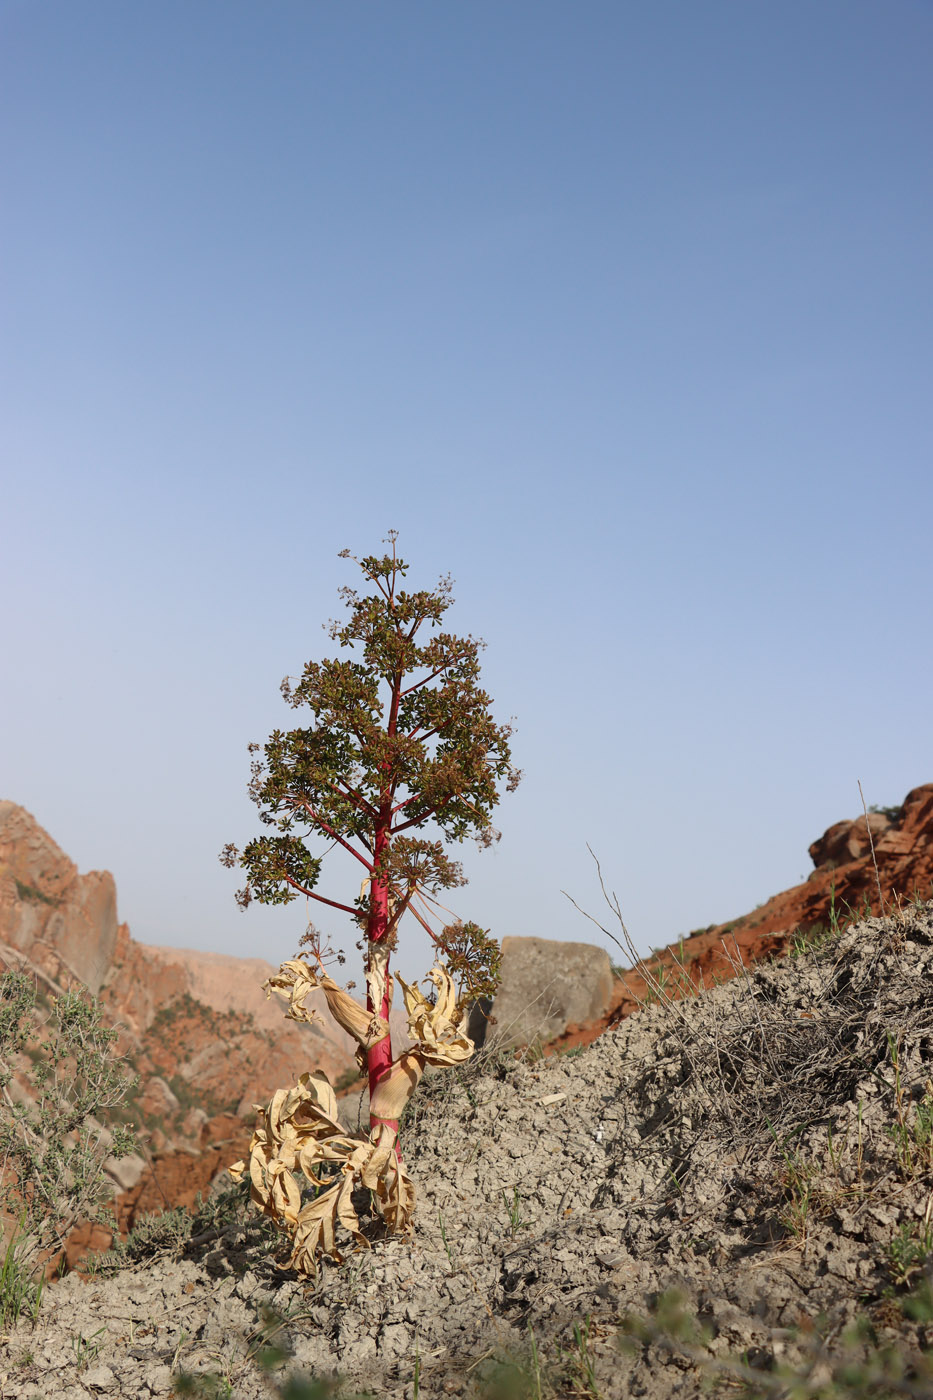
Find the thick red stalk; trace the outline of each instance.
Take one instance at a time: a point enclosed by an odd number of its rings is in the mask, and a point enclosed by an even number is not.
[[[376,834],[374,849],[375,869],[370,881],[370,907],[367,925],[367,938],[370,946],[379,943],[386,937],[389,919],[388,884],[379,871],[379,860],[388,842],[388,832],[384,826]],[[391,1068],[392,1057],[391,1032],[369,1049],[367,1053],[367,1063],[370,1097],[372,1097],[379,1082]],[[367,1009],[371,1012],[376,1012],[388,1022],[389,1012],[388,986],[390,973],[387,963],[380,1007],[375,1006],[371,991],[367,992]],[[370,1114],[370,1127],[374,1128],[384,1121],[397,1133],[398,1129],[398,1120],[382,1120]]]
[[[388,882],[382,869],[382,858],[390,842],[394,786],[387,765],[383,765],[385,780],[374,838],[372,874],[370,880],[370,908],[367,926],[367,937],[371,947],[386,938],[389,930],[389,893]],[[368,1050],[367,1061],[370,1095],[371,1099],[380,1080],[391,1070],[392,1058],[391,1032]],[[398,672],[392,680],[391,698],[386,733],[391,740],[396,736],[402,677]],[[391,974],[387,958],[379,1014],[388,1022],[390,1005],[389,996]],[[370,1112],[371,1130],[384,1121],[398,1138],[398,1120],[379,1120]],[[372,991],[368,989],[367,1008],[376,1012]],[[393,606],[394,576],[388,602]]]

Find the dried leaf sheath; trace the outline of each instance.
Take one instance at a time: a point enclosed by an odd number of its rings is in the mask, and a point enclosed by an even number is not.
[[[278,975],[269,978],[263,985],[269,997],[273,991],[289,1001],[286,1017],[311,1024],[318,1016],[304,1006],[304,999],[313,989],[323,990],[332,1018],[358,1043],[357,1060],[362,1071],[366,1069],[366,1054],[371,1047],[389,1035],[389,1025],[382,1017],[369,1012],[323,970],[311,967],[302,955],[281,964]]]
[[[367,1138],[348,1135],[339,1124],[337,1100],[324,1074],[305,1074],[291,1090],[278,1090],[266,1108],[256,1105],[259,1116],[250,1147],[249,1163],[241,1160],[228,1170],[236,1181],[249,1171],[253,1205],[293,1236],[289,1266],[304,1274],[314,1273],[316,1259],[324,1253],[339,1259],[338,1225],[360,1246],[367,1246],[351,1198],[358,1185],[371,1190],[389,1232],[408,1231],[415,1203],[415,1189],[396,1150],[396,1131],[385,1120],[396,1121],[416,1088],[426,1065],[451,1065],[464,1062],[473,1052],[473,1043],[458,1031],[460,1017],[452,982],[446,970],[436,967],[429,975],[438,992],[434,1006],[400,979],[415,1046],[397,1058],[376,1088],[369,1111],[377,1123]],[[324,974],[316,973],[300,958],[284,964],[266,986],[289,1000],[288,1016],[306,1020],[303,998],[313,989],[323,985],[329,1005],[342,1026],[359,1039],[371,1035],[374,1018]],[[302,1195],[314,1189],[316,1196],[302,1204]]]
[[[396,977],[402,989],[409,1022],[409,1032],[428,1064],[440,1066],[450,1066],[462,1063],[474,1053],[474,1043],[458,1031],[462,1018],[450,973],[436,965],[427,976],[436,988],[436,1001],[432,1006],[417,988],[408,986],[397,973]]]

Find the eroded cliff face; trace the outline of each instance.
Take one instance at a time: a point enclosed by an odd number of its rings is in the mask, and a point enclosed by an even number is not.
[[[59,984],[76,979],[97,996],[113,960],[119,929],[114,881],[109,872],[93,872],[83,875],[29,812],[8,800],[0,803],[0,942],[21,952]]]
[[[321,1068],[335,1084],[356,1072],[348,1038],[337,1027],[330,1036],[326,1025],[307,1027],[284,1020],[282,1003],[267,1000],[261,984],[275,969],[262,960],[147,946],[136,942],[118,918],[115,883],[109,872],[82,873],[29,812],[10,801],[0,802],[0,963],[28,968],[52,995],[78,982],[99,998],[111,1023],[121,1026],[120,1049],[141,1079],[132,1111],[146,1134],[150,1151],[202,1148],[206,1124],[218,1115],[234,1113],[252,1118],[252,1103],[267,1100],[277,1088],[293,1083],[303,1070]]]

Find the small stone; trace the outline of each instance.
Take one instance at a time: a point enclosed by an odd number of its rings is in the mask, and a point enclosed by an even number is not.
[[[344,1347],[341,1358],[341,1362],[344,1367],[372,1359],[377,1355],[377,1349],[375,1339],[371,1336],[364,1336]]]
[[[165,1364],[148,1365],[143,1374],[143,1381],[154,1395],[160,1395],[170,1390],[172,1373],[169,1365]]]
[[[93,1390],[108,1391],[116,1385],[116,1377],[108,1365],[100,1364],[89,1369],[83,1377],[85,1386]]]
[[[609,1246],[598,1246],[594,1252],[596,1260],[605,1267],[609,1268],[613,1268],[624,1262],[626,1257],[624,1253],[617,1248]]]
[[[385,1327],[382,1332],[380,1350],[384,1355],[399,1356],[406,1354],[412,1348],[412,1338],[409,1328],[401,1324],[392,1324]]]

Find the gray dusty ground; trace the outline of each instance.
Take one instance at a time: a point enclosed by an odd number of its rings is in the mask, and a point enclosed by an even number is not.
[[[167,1396],[184,1372],[212,1378],[213,1394],[240,1397],[279,1396],[287,1375],[340,1376],[344,1394],[428,1400],[435,1396],[696,1397],[711,1383],[753,1395],[933,1394],[933,1373],[921,1374],[933,1336],[933,904],[886,921],[866,920],[815,952],[757,969],[692,1001],[650,1006],[581,1053],[534,1063],[487,1054],[472,1070],[437,1072],[420,1091],[405,1126],[404,1145],[419,1194],[414,1241],[382,1238],[371,1221],[372,1250],[324,1267],[313,1285],[276,1272],[254,1227],[240,1224],[189,1245],[183,1257],[152,1257],[88,1283],[73,1275],[48,1289],[37,1328],[21,1323],[0,1348],[2,1397]],[[257,1365],[263,1334],[288,1354],[275,1372]],[[858,1366],[881,1368],[887,1390],[859,1389]],[[784,1369],[806,1377],[792,1393]]]

